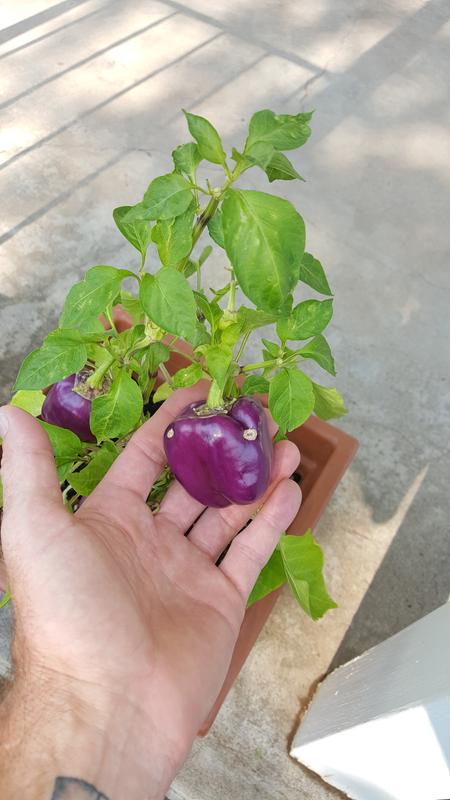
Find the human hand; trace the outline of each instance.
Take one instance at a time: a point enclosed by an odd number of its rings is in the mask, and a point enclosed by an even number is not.
[[[5,745],[19,723],[14,708],[27,703],[29,734],[39,725],[39,758],[49,755],[39,771],[42,791],[25,797],[49,797],[57,775],[76,775],[98,787],[109,798],[160,798],[183,762],[222,685],[243,618],[246,601],[259,572],[268,559],[280,535],[296,515],[301,498],[297,485],[287,479],[299,463],[298,449],[288,441],[275,445],[272,483],[253,522],[233,541],[234,537],[261,504],[206,510],[175,481],[155,516],[145,502],[152,484],[166,463],[161,438],[166,427],[184,406],[204,396],[204,386],[176,392],[134,436],[106,476],[74,516],[64,508],[48,437],[36,420],[15,407],[0,410],[0,421],[5,423],[2,469],[5,499],[2,544],[14,601],[15,629],[13,656],[17,673],[3,707]],[[24,728],[21,738],[28,752],[20,752],[28,767],[37,756]],[[214,564],[229,542],[233,542],[219,567]]]

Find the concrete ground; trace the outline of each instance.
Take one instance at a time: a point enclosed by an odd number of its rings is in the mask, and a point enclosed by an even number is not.
[[[292,158],[307,183],[274,184],[273,189],[294,201],[307,222],[308,246],[327,266],[336,297],[331,339],[338,365],[338,384],[347,398],[350,414],[341,424],[360,439],[360,451],[316,532],[326,552],[328,582],[340,608],[315,625],[303,616],[287,593],[280,601],[209,737],[199,742],[169,796],[182,800],[302,798],[316,800],[340,796],[289,759],[287,742],[302,704],[318,676],[448,601],[450,590],[449,554],[450,294],[448,206],[450,183],[449,86],[450,12],[447,0],[246,0],[63,0],[52,5],[41,0],[18,0],[2,10],[0,65],[4,90],[1,106],[2,196],[0,286],[1,396],[6,401],[20,360],[55,324],[66,291],[87,267],[98,263],[125,265],[133,255],[112,224],[111,208],[136,201],[152,177],[170,169],[170,149],[187,138],[180,107],[211,117],[229,145],[241,143],[249,113],[264,107],[290,113],[315,108],[312,140]],[[209,268],[217,276],[222,267],[219,256]],[[253,186],[265,186],[255,174]]]

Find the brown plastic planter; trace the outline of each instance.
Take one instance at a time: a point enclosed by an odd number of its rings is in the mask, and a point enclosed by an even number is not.
[[[350,463],[358,447],[358,440],[316,417],[311,417],[305,424],[291,433],[289,437],[298,447],[301,453],[300,475],[303,498],[302,505],[297,516],[287,532],[296,535],[303,535],[308,528],[314,528],[320,518],[337,486]],[[282,589],[280,588],[256,603],[246,611],[225,682],[213,707],[198,734],[202,736],[206,734],[214,721],[226,696],[249,654],[277,601]]]

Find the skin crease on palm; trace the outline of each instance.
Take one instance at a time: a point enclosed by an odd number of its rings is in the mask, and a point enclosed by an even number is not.
[[[18,408],[0,408],[0,420],[5,428],[2,468],[5,504],[1,541],[14,600],[15,630],[13,653],[16,673],[0,712],[11,738],[0,742],[0,775],[16,724],[17,710],[32,685],[48,697],[46,708],[55,704],[62,726],[64,703],[77,706],[77,723],[95,732],[89,774],[78,774],[112,797],[160,797],[182,764],[223,683],[244,614],[246,601],[258,574],[270,556],[280,536],[298,512],[301,494],[297,484],[287,479],[299,463],[298,449],[286,440],[275,445],[272,482],[264,498],[255,505],[206,510],[175,481],[155,516],[144,502],[165,461],[162,433],[182,407],[205,396],[205,386],[199,385],[175,393],[133,437],[100,484],[75,515],[70,515],[63,505],[49,440],[38,422]],[[131,746],[133,771],[152,781],[151,763],[159,760],[153,793],[140,794],[118,773],[129,768]],[[98,739],[104,734],[118,754],[107,776],[108,758],[103,754],[102,769],[93,766]],[[49,782],[72,767],[60,744],[61,771],[57,756],[48,759]],[[214,562],[249,518],[256,514],[254,521],[234,540],[219,567]],[[129,788],[116,795],[112,790],[120,783]],[[47,738],[53,736],[50,711]],[[79,773],[84,762],[80,757],[76,767]],[[28,752],[28,770],[33,759]]]

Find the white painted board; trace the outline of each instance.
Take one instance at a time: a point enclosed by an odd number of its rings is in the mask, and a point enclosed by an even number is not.
[[[448,800],[450,796],[450,604],[446,604],[394,636],[330,674],[320,686],[296,733],[291,751],[293,757],[356,800]]]

